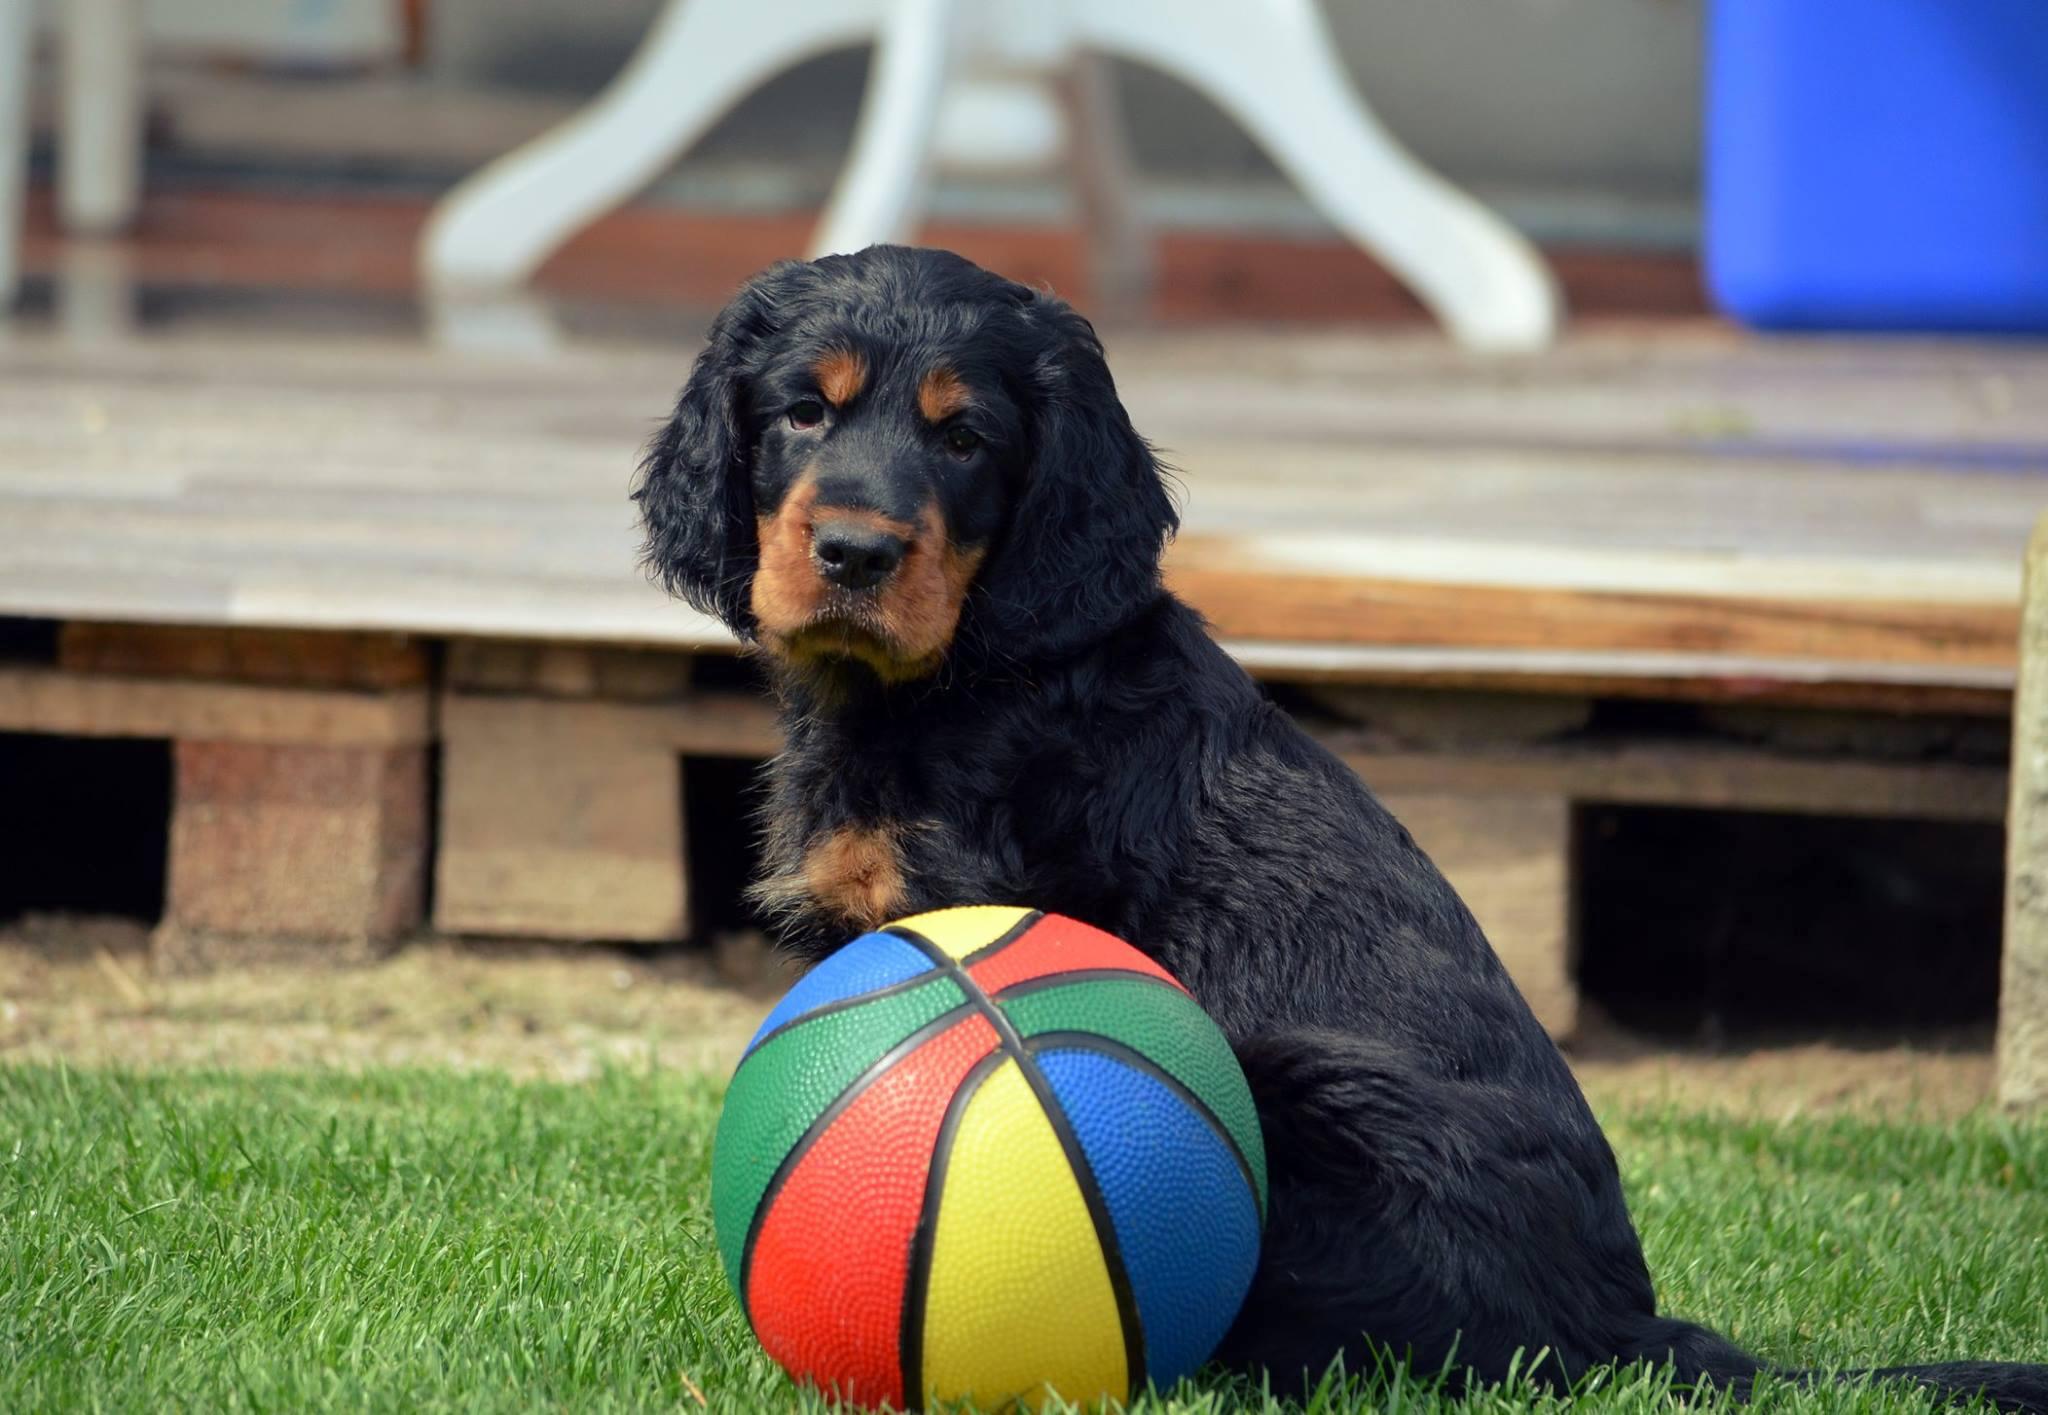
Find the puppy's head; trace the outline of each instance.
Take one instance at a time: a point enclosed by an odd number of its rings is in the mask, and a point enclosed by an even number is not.
[[[716,320],[670,421],[648,450],[638,489],[650,563],[667,585],[801,677],[904,683],[930,677],[952,657],[1014,662],[1070,651],[1110,631],[1158,593],[1160,552],[1176,521],[1156,461],[1120,406],[1095,333],[1071,308],[943,252],[879,246],[857,254],[775,266],[751,282]]]

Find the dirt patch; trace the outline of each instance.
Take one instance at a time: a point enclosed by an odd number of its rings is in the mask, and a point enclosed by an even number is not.
[[[1674,1046],[1609,1027],[1595,1018],[1566,1052],[1573,1068],[1595,1106],[1668,1104],[1691,1111],[1710,1110],[1780,1119],[1848,1110],[1933,1117],[1959,1114],[1988,1102],[1994,1091],[1993,1035],[1990,1027],[1965,1027],[1909,1033],[1752,1036],[1718,1046]]]
[[[0,928],[0,1061],[63,1059],[85,1065],[216,1065],[234,1067],[417,1065],[497,1069],[522,1077],[581,1079],[610,1064],[728,1070],[788,978],[741,937],[716,955],[694,950],[646,952],[590,946],[421,940],[371,964],[336,966],[313,945],[282,942],[247,954],[260,959],[190,976],[153,970],[146,928],[128,921],[45,915]],[[1948,1115],[1982,1104],[1992,1092],[1989,1032],[1966,1029],[1911,1037],[1766,1038],[1715,1049],[1675,1049],[1597,1026],[1569,1054],[1584,1086],[1600,1105],[1659,1104],[1778,1116],[1856,1109]]]
[[[218,1065],[234,1067],[417,1065],[500,1069],[522,1077],[580,1079],[612,1064],[728,1069],[784,984],[771,974],[740,986],[703,951],[644,954],[616,948],[422,940],[372,963],[336,967],[309,943],[280,943],[247,953],[255,960],[194,974],[153,970],[145,927],[125,921],[33,916],[0,930],[0,1060],[63,1059],[88,1065]]]

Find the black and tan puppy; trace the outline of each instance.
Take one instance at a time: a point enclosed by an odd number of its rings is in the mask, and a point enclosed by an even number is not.
[[[1570,1073],[1456,895],[1406,832],[1349,772],[1272,704],[1160,582],[1160,557],[1176,517],[1153,454],[1127,419],[1091,326],[1068,306],[941,252],[880,248],[764,272],[719,317],[638,486],[650,562],[673,590],[720,617],[774,666],[789,744],[771,768],[767,874],[756,890],[792,949],[812,958],[887,917],[963,902],[1020,903],[1081,917],[1144,948],[1185,982],[1236,1046],[1258,1100],[1274,1179],[1261,1271],[1223,1355],[1291,1383],[1371,1344],[1433,1371],[1447,1362],[1489,1381],[1543,1351],[1538,1378],[1565,1384],[1601,1362],[1671,1361],[1682,1377],[1742,1388],[1766,1365],[1710,1331],[1660,1315],[1611,1152]],[[2048,1368],[1962,1363],[1898,1372],[1947,1392],[1983,1391],[2015,1408],[2048,1411]]]

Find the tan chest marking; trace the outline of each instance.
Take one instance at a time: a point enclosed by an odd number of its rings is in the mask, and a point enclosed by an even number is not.
[[[904,914],[907,893],[898,826],[843,826],[813,843],[805,852],[799,880],[778,881],[783,890],[798,889],[815,908],[860,929],[870,929]]]

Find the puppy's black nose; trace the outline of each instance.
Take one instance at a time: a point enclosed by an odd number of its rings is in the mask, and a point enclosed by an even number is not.
[[[813,534],[812,553],[823,577],[835,584],[851,590],[868,589],[885,580],[899,566],[906,548],[905,541],[889,531],[854,521],[832,520],[817,525]]]

